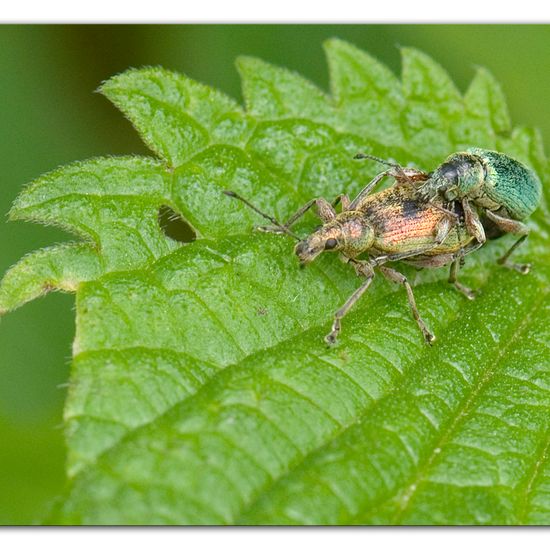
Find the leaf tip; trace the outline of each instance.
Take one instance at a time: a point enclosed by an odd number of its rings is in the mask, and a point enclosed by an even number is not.
[[[348,42],[341,39],[337,37],[333,36],[323,41],[322,46],[325,51],[343,49],[348,49],[353,46]]]
[[[436,68],[445,71],[431,56],[416,48],[411,46],[404,46],[400,44],[397,44],[397,48],[400,54],[402,66],[402,79],[406,78],[408,73],[416,70],[423,69],[425,70],[429,68],[433,69]]]
[[[114,85],[114,82],[118,75],[116,75],[102,81],[97,87],[94,91],[94,93],[97,93],[107,97],[110,90]]]
[[[465,103],[470,110],[480,116],[486,117],[496,133],[500,135],[508,135],[512,130],[512,123],[505,95],[500,83],[488,69],[482,66],[474,65],[475,73],[473,78],[464,96]]]
[[[471,82],[481,81],[488,85],[497,89],[503,94],[500,84],[491,72],[485,67],[481,65],[473,64],[472,67],[474,70],[474,77]]]
[[[110,99],[111,99],[110,94],[113,90],[117,89],[120,85],[121,81],[132,69],[119,73],[101,82],[101,83],[93,92],[98,93]]]
[[[336,37],[331,37],[323,42],[323,49],[330,68],[334,69],[335,65],[342,61],[342,56],[348,56],[357,57],[363,55],[367,55],[362,50],[350,43]]]
[[[22,219],[22,216],[20,210],[20,194],[14,201],[14,202],[7,214],[7,220],[11,222],[12,221],[17,221]]]
[[[254,67],[266,66],[270,64],[256,57],[252,56],[245,55],[241,55],[236,58],[235,63],[238,72],[242,75],[247,72]]]
[[[149,76],[152,74],[158,75],[171,72],[159,66],[144,66],[142,67],[131,67],[121,72],[116,74],[105,80],[96,88],[95,92],[103,95],[109,98],[109,93],[114,90],[123,87],[137,78],[144,75]]]

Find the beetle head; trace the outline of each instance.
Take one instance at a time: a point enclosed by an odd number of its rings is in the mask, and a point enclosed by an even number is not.
[[[374,238],[374,234],[371,227],[359,212],[347,211],[337,215],[335,219],[322,226],[296,245],[295,252],[302,265],[308,264],[324,251],[341,251],[351,258],[371,248]]]

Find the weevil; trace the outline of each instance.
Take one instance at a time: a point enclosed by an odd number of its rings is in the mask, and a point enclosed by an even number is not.
[[[483,244],[487,238],[486,228],[497,234],[512,233],[520,237],[497,262],[524,274],[528,273],[530,265],[510,262],[509,258],[512,253],[528,236],[529,228],[524,222],[536,209],[541,199],[542,189],[540,180],[534,172],[518,161],[502,153],[478,148],[470,148],[465,151],[452,154],[430,175],[417,171],[417,177],[424,180],[418,191],[420,198],[431,201],[460,201],[464,212],[465,224],[469,233],[474,236],[478,243]]]
[[[424,201],[418,196],[417,187],[427,177],[423,172],[387,163],[389,169],[374,178],[352,201],[345,195],[340,195],[332,204],[323,198],[317,198],[309,201],[284,223],[261,211],[246,199],[231,191],[223,191],[228,195],[241,201],[274,225],[257,228],[265,231],[288,234],[298,240],[294,250],[302,267],[311,262],[325,251],[338,252],[342,260],[352,265],[358,276],[365,279],[335,314],[331,330],[324,340],[329,344],[335,344],[341,329],[342,319],[367,290],[372,282],[377,268],[388,280],[404,286],[412,314],[426,342],[430,344],[436,339],[419,314],[411,285],[403,274],[385,264],[396,261],[403,261],[418,267],[438,267],[451,264],[449,283],[472,300],[474,293],[457,280],[457,274],[464,256],[479,246],[466,228],[461,204],[455,201],[447,204],[437,198],[433,202]],[[303,239],[293,233],[291,227],[299,219],[314,205],[323,225]],[[371,194],[375,185],[385,176],[393,176],[399,185]],[[337,213],[335,207],[339,201],[342,206],[341,212]]]

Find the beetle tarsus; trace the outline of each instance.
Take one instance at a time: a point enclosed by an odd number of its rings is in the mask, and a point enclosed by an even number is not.
[[[324,339],[326,343],[330,346],[334,346],[337,342],[338,336],[341,330],[341,326],[340,319],[336,318],[333,323],[332,328],[330,333],[326,335]]]
[[[452,283],[455,288],[468,299],[473,301],[476,297],[476,292],[468,287],[456,281],[456,282]]]
[[[427,344],[431,346],[435,342],[436,338],[436,336],[432,333],[427,330],[425,331],[423,331],[423,333],[424,339]]]
[[[529,273],[531,269],[531,264],[527,263],[525,264],[509,262],[507,258],[501,258],[497,260],[498,264],[510,269],[514,270],[523,275],[525,275]]]

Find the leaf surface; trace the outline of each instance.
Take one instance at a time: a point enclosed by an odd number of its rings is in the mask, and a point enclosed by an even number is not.
[[[537,132],[511,126],[502,90],[488,72],[480,68],[463,98],[443,69],[420,51],[404,49],[401,80],[362,50],[333,39],[325,45],[331,76],[331,96],[296,74],[248,57],[239,60],[246,110],[221,93],[181,75],[157,68],[131,70],[104,83],[100,89],[128,117],[157,158],[119,157],[94,159],[63,167],[38,179],[23,191],[11,211],[11,218],[61,225],[81,240],[31,253],[7,272],[0,287],[0,314],[53,289],[76,292],[76,333],[65,423],[68,451],[68,485],[46,522],[81,524],[542,524],[550,522],[549,372],[550,259],[548,215],[548,164]],[[368,293],[345,320],[340,345],[329,350],[323,343],[333,313],[360,283],[349,268],[329,255],[300,271],[289,238],[253,232],[259,216],[221,192],[230,188],[283,220],[311,197],[357,193],[380,168],[352,158],[360,150],[432,170],[445,156],[468,145],[500,149],[535,167],[544,181],[544,201],[530,221],[533,233],[516,257],[533,262],[533,272],[526,277],[498,267],[494,261],[511,243],[511,236],[491,243],[469,257],[461,279],[481,291],[478,299],[470,303],[449,286],[443,268],[419,273],[403,268],[414,283],[418,307],[438,338],[434,348],[426,348],[409,313],[403,290],[377,278]],[[166,206],[183,218],[197,235],[193,242],[183,244],[168,237],[159,226],[159,211]],[[297,230],[305,233],[317,223],[309,214]]]

